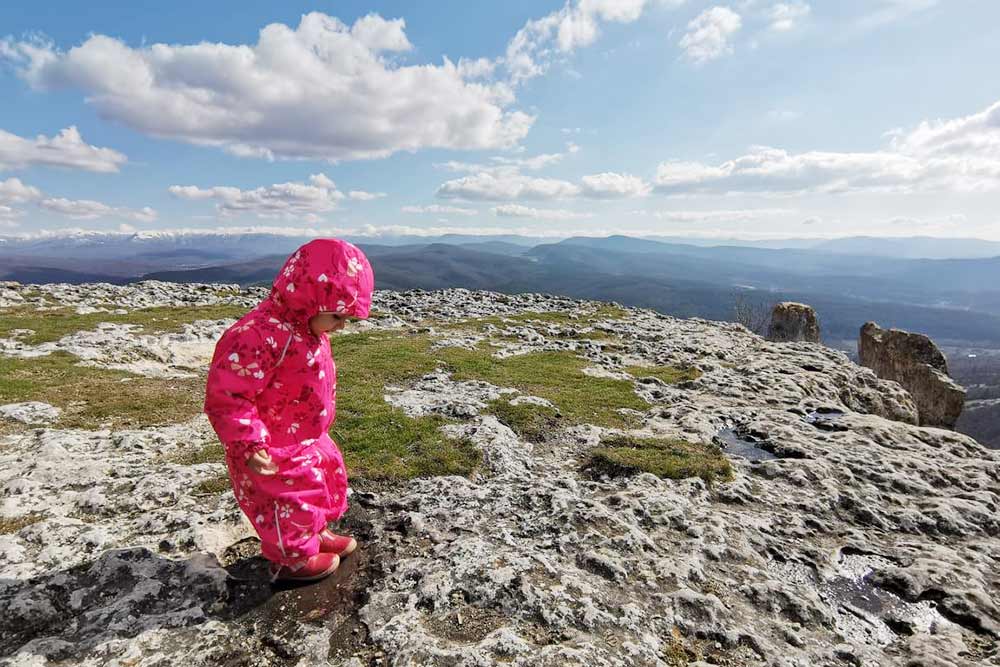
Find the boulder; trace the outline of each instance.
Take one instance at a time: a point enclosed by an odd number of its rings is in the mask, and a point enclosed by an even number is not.
[[[820,342],[820,329],[818,320],[815,310],[808,305],[794,302],[782,302],[775,305],[772,311],[770,324],[767,337],[770,340],[780,342]]]
[[[934,342],[925,335],[896,329],[883,329],[874,322],[868,322],[861,328],[858,347],[860,363],[872,369],[880,378],[896,381],[911,394],[918,409],[920,425],[953,428],[963,409],[966,391],[949,377],[946,359]]]

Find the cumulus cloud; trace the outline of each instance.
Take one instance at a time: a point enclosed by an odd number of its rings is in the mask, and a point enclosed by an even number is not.
[[[767,14],[771,29],[778,32],[786,32],[795,28],[796,24],[807,17],[811,12],[811,6],[804,2],[797,1],[786,3],[778,3],[769,8]]]
[[[888,146],[878,151],[849,153],[814,151],[795,153],[775,148],[757,147],[747,154],[717,165],[711,165],[698,162],[668,161],[658,165],[655,187],[661,192],[750,193],[773,194],[941,191],[964,192],[992,192],[1000,190],[1000,101],[982,112],[951,120],[926,121],[910,131],[896,130],[890,133]]]
[[[0,205],[21,204],[41,199],[43,195],[39,189],[25,184],[17,178],[9,178],[0,182]]]
[[[479,214],[476,209],[434,204],[419,206],[412,205],[408,206],[403,206],[401,209],[403,213],[422,214],[453,215],[472,216]]]
[[[560,9],[541,18],[530,20],[518,31],[508,44],[503,61],[513,84],[544,74],[555,58],[591,44],[599,37],[601,23],[631,23],[640,18],[646,8],[654,4],[658,0],[577,0],[567,3]],[[659,0],[659,4],[681,5],[685,0]]]
[[[705,10],[688,24],[688,30],[680,40],[679,45],[689,60],[695,64],[700,65],[732,53],[731,39],[740,29],[742,25],[741,17],[728,7],[717,6]]]
[[[541,209],[515,204],[506,204],[492,208],[493,214],[499,217],[516,218],[525,218],[541,220],[556,220],[560,221],[584,219],[594,216],[590,213],[582,213],[564,209]]]
[[[648,195],[651,190],[651,186],[638,177],[628,174],[622,174],[611,172],[605,172],[598,174],[585,176],[582,178],[583,194],[589,197],[603,199],[613,199],[639,197]]]
[[[563,199],[578,195],[581,190],[579,186],[564,180],[532,177],[516,172],[494,173],[482,172],[443,183],[437,190],[437,196],[442,198],[493,201]]]
[[[560,179],[532,177],[522,173],[515,168],[480,172],[446,182],[437,189],[437,197],[471,200],[499,201],[538,200],[555,200],[581,197],[595,199],[619,199],[647,196],[652,190],[652,186],[634,175],[606,172],[582,177],[579,184]]]
[[[347,195],[349,199],[360,201],[369,201],[386,197],[388,193],[382,192],[370,192],[358,190],[350,190]]]
[[[526,135],[534,117],[508,108],[514,97],[507,84],[469,81],[466,77],[482,76],[483,66],[466,63],[461,67],[446,59],[439,65],[398,65],[389,55],[410,49],[403,19],[387,20],[374,13],[359,19],[350,27],[333,17],[315,12],[304,15],[296,29],[276,22],[261,29],[257,44],[235,45],[205,42],[187,45],[157,44],[133,48],[117,38],[96,34],[66,52],[39,40],[0,40],[0,57],[14,64],[21,77],[35,90],[76,89],[104,116],[149,135],[222,148],[241,156],[338,160],[382,158],[399,151],[415,151],[422,148],[483,149],[510,147]]]
[[[157,217],[157,212],[148,206],[141,209],[133,209],[121,207],[113,207],[98,201],[88,200],[74,200],[63,198],[47,198],[39,201],[39,206],[44,209],[73,219],[88,220],[111,217],[146,223],[154,222]]]
[[[248,214],[263,218],[283,218],[288,219],[301,218],[311,222],[318,221],[320,214],[332,211],[345,196],[325,174],[310,175],[308,182],[287,182],[246,190],[229,186],[217,186],[203,189],[196,186],[172,186],[167,189],[175,197],[191,200],[216,200],[216,211],[223,216]]]
[[[0,129],[0,170],[21,169],[32,166],[52,166],[79,169],[95,172],[118,172],[120,168],[127,160],[126,156],[112,149],[96,147],[85,143],[76,127],[72,125],[62,130],[54,137],[39,135],[33,138],[24,138]]]

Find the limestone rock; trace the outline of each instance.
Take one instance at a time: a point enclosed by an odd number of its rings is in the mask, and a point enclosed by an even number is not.
[[[775,305],[772,311],[767,338],[777,342],[811,342],[818,343],[820,339],[820,329],[818,319],[815,311],[811,306],[794,302],[782,302]]]
[[[538,399],[475,379],[456,380],[442,370],[384,390],[385,400],[411,414],[447,416],[446,431],[480,449],[484,465],[474,477],[443,476],[356,488],[342,531],[357,535],[361,546],[330,581],[286,591],[270,588],[250,532],[230,492],[195,495],[197,485],[224,472],[223,463],[180,464],[176,454],[214,441],[206,419],[143,429],[91,431],[18,427],[0,438],[0,659],[14,665],[302,665],[426,667],[475,665],[653,667],[675,664],[801,667],[817,665],[1000,667],[1000,454],[959,433],[916,425],[916,407],[908,392],[834,350],[811,343],[770,343],[734,324],[671,317],[631,308],[619,319],[591,323],[613,340],[588,339],[573,318],[594,312],[599,304],[537,294],[413,290],[375,293],[376,316],[364,326],[385,335],[434,319],[450,325],[429,337],[452,342],[486,336],[497,357],[567,349],[584,358],[590,375],[627,380],[645,405],[634,411],[632,434],[710,442],[727,430],[771,454],[763,461],[732,454],[734,480],[707,485],[699,479],[669,480],[653,476],[593,477],[580,464],[609,430],[589,423],[555,427],[543,443],[524,442],[486,407],[500,396],[531,403]],[[262,292],[145,282],[127,286],[33,286],[25,299],[112,310],[218,298],[252,301]],[[65,336],[58,348],[138,369],[145,354],[179,368],[179,359],[160,355],[190,341],[116,329]],[[637,365],[697,366],[702,376],[680,386],[629,376],[624,369]],[[474,317],[490,317],[492,329],[459,325]],[[199,325],[190,335],[206,341],[214,334],[210,324]],[[533,323],[530,312],[566,315]]]
[[[884,330],[874,322],[868,322],[861,328],[858,349],[861,364],[874,370],[880,378],[896,381],[912,395],[917,407],[921,425],[953,428],[963,409],[966,391],[949,377],[945,357],[931,339],[924,335],[896,329]]]

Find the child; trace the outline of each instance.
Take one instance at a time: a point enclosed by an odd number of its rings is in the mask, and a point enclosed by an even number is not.
[[[364,254],[356,246],[338,239],[316,239],[302,246],[287,259],[268,296],[224,333],[216,345],[208,376],[204,409],[226,451],[226,461],[236,500],[259,534],[263,556],[271,562],[272,580],[314,581],[336,571],[341,557],[355,550],[356,540],[330,532],[326,524],[340,518],[347,508],[347,476],[341,453],[327,432],[335,418],[336,370],[326,332],[341,329],[349,317],[367,318],[374,284],[373,270]]]

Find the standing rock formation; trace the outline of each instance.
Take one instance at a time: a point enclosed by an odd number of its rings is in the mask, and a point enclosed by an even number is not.
[[[965,399],[965,389],[953,381],[948,374],[946,359],[934,342],[924,335],[896,329],[883,330],[874,322],[867,322],[861,329],[858,348],[861,364],[874,370],[880,378],[896,381],[912,395],[918,409],[920,425],[953,428],[962,411]]]
[[[767,339],[778,342],[820,342],[820,330],[817,316],[814,309],[808,305],[794,302],[782,302],[775,305],[772,311]]]

